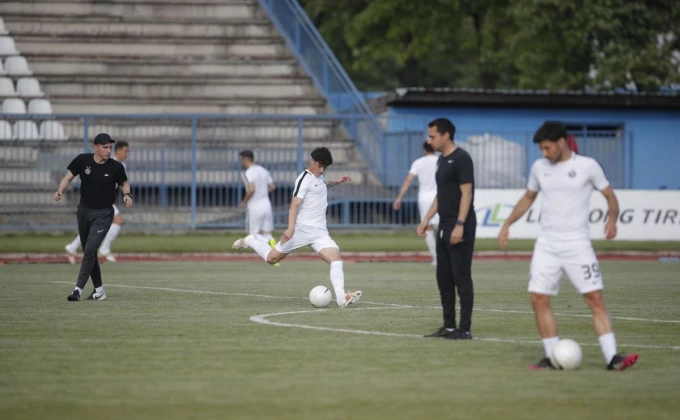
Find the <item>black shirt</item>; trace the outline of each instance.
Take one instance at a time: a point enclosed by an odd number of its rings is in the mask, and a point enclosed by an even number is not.
[[[440,219],[440,223],[448,225],[455,224],[458,218],[462,194],[460,188],[461,184],[472,183],[472,198],[468,214],[465,223],[470,223],[476,220],[473,203],[474,201],[474,171],[472,159],[466,151],[458,147],[449,155],[440,157],[437,163],[436,179],[437,189],[438,211]]]
[[[80,176],[81,182],[81,195],[80,204],[89,208],[96,209],[103,209],[111,206],[115,203],[116,195],[116,185],[121,185],[127,181],[127,178],[124,166],[119,162],[113,159],[109,159],[105,162],[101,164],[95,162],[93,153],[78,155],[69,165],[67,169],[75,176]]]

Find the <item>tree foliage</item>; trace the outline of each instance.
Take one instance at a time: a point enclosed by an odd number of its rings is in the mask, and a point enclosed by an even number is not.
[[[386,89],[405,86],[571,90],[606,90],[628,86],[647,91],[655,91],[666,85],[680,82],[680,8],[674,0],[332,0],[299,0],[354,81],[363,90]]]

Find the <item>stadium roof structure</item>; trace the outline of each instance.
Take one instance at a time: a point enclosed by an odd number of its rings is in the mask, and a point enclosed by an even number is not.
[[[641,93],[633,92],[613,92],[560,91],[554,92],[539,90],[495,90],[444,88],[399,88],[389,93],[383,100],[387,106],[394,107],[414,106],[419,107],[431,106],[453,107],[467,106],[490,107],[527,107],[574,108],[660,109],[680,110],[680,92]]]

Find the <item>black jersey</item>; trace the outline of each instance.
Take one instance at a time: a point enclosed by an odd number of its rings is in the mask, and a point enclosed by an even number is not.
[[[68,169],[74,176],[80,176],[81,182],[80,197],[80,204],[93,209],[101,209],[110,207],[115,203],[116,195],[116,186],[121,185],[127,181],[126,173],[123,164],[113,159],[108,159],[106,162],[99,164],[95,162],[93,153],[79,155],[69,164]]]
[[[438,161],[436,174],[438,211],[440,218],[440,224],[445,225],[455,224],[458,218],[462,194],[460,188],[461,184],[472,183],[472,198],[467,218],[464,222],[468,223],[475,220],[474,207],[474,171],[472,159],[466,151],[458,147],[448,156],[440,156]]]

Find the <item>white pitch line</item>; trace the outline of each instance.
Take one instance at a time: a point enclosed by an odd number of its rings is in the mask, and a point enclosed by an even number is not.
[[[256,294],[224,292],[205,291],[184,289],[180,289],[160,287],[134,286],[130,285],[108,284],[107,282],[106,287],[114,287],[136,289],[140,289],[155,290],[175,292],[189,293],[204,294],[215,295],[238,296],[266,298],[279,299],[302,300],[302,298],[281,296],[263,295]],[[53,281],[50,283],[61,284],[74,284],[71,282],[65,282]]]
[[[335,332],[339,332],[366,335],[413,338],[423,338],[423,335],[399,333],[389,333],[380,331],[362,330],[328,327],[315,326],[303,324],[295,324],[272,321],[266,318],[280,316],[312,313],[317,314],[327,312],[326,310],[317,310],[309,310],[264,314],[251,316],[250,320],[254,322],[262,324],[282,327],[306,329]],[[501,343],[528,344],[534,345],[542,343],[537,340],[529,340],[511,339],[491,337],[481,337],[475,336],[474,341],[492,342]],[[619,347],[634,348],[674,350],[680,350],[680,346],[641,345],[635,344],[621,344],[620,342]],[[402,309],[393,307],[353,308],[351,310]],[[599,347],[600,343],[581,343],[582,346]]]
[[[256,294],[229,292],[220,292],[170,288],[111,284],[107,283],[106,287],[115,287],[135,289],[157,290],[174,292],[232,296],[238,296],[275,299],[296,300],[303,300],[305,298]],[[440,306],[427,306],[409,305],[390,303],[384,303],[369,301],[360,301],[364,304],[407,309],[413,308],[434,309],[440,309]],[[621,317],[613,316],[612,319],[630,321],[660,323],[680,323],[680,320],[673,320],[653,319],[629,317]],[[518,314],[534,314],[530,311],[493,309],[474,308],[474,311],[483,312],[513,313]],[[555,313],[556,316],[591,318],[591,314],[577,314]],[[73,284],[72,282],[53,281],[50,283],[59,284]]]

